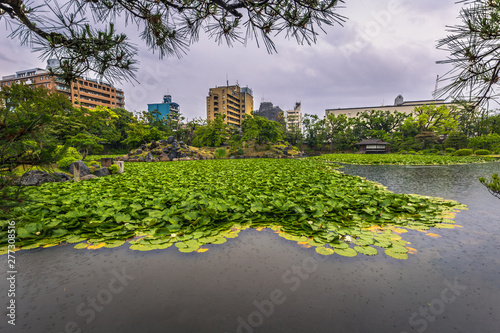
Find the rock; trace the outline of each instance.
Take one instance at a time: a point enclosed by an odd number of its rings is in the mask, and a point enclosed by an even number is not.
[[[168,154],[168,153],[170,150],[166,148],[163,148],[162,151],[164,153]]]
[[[143,144],[138,148],[141,149],[141,154],[142,152],[142,151],[147,150],[147,146],[144,144]]]
[[[100,163],[101,161],[101,166],[104,167],[108,167],[112,165],[113,163],[113,158],[101,158]]]
[[[79,160],[72,163],[71,164],[69,169],[69,173],[72,174],[74,174],[74,164],[79,164],[80,170],[80,177],[82,177],[91,173],[90,169],[87,167],[83,161]]]
[[[94,172],[94,175],[98,177],[107,176],[111,174],[108,168],[106,167],[104,167],[99,169]]]
[[[173,136],[169,136],[167,139],[167,144],[171,144],[175,141],[175,137]]]
[[[119,173],[124,173],[124,162],[122,161],[116,161],[113,163],[119,166],[118,174]]]
[[[173,160],[175,158],[179,158],[180,156],[180,154],[176,151],[178,150],[173,150],[169,153],[168,157],[169,155],[170,160]]]
[[[98,178],[98,177],[92,174],[91,174],[81,177],[81,180],[89,180]]]
[[[163,140],[159,140],[159,143],[162,145],[166,145],[167,144],[167,140],[161,139]]]
[[[152,154],[150,153],[152,152],[148,152],[144,159],[146,163],[147,162],[152,162],[154,159]]]
[[[145,161],[144,157],[139,157],[138,161],[140,162],[144,162]]]
[[[158,143],[157,142],[153,140],[152,142],[151,140],[150,149],[154,149],[154,148],[158,147]]]
[[[141,149],[137,149],[135,153],[133,154],[136,155],[142,154],[143,150]]]
[[[160,155],[159,160],[162,161],[170,161],[169,155],[164,153]]]
[[[49,182],[62,182],[72,180],[72,178],[66,174],[57,172],[53,174],[44,171],[38,170],[31,170],[22,175],[19,181],[19,185],[30,186],[34,186]]]

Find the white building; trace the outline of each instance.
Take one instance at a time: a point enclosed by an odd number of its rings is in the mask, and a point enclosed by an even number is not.
[[[301,104],[300,102],[296,102],[294,110],[292,110],[286,111],[286,126],[287,130],[289,130],[298,129],[302,134],[303,132],[302,119]]]
[[[335,114],[335,116],[342,114],[346,115],[349,118],[356,117],[358,112],[362,112],[366,111],[375,110],[388,111],[393,112],[397,111],[403,113],[408,114],[412,113],[415,108],[421,106],[430,104],[441,105],[450,105],[453,103],[446,103],[445,100],[431,100],[409,101],[405,102],[402,95],[398,95],[395,100],[394,105],[386,106],[360,107],[349,108],[327,109],[325,111],[327,117],[330,114]]]

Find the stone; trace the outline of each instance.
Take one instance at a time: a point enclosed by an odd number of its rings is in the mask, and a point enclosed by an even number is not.
[[[104,167],[110,167],[113,163],[113,158],[101,158],[101,166]]]
[[[147,150],[147,146],[144,144],[143,144],[138,148],[141,149],[141,154],[142,152],[142,151]]]
[[[154,148],[158,147],[158,143],[154,140],[152,142],[151,140],[150,149],[154,149]]]
[[[169,136],[167,139],[167,144],[171,144],[175,141],[175,137],[173,136]]]
[[[145,161],[144,157],[139,157],[138,161],[140,162],[144,162]]]
[[[102,167],[94,172],[94,175],[98,177],[107,176],[111,174],[108,168],[106,167]]]
[[[150,153],[152,152],[148,152],[144,159],[146,163],[147,162],[152,162],[154,159],[152,154]]]
[[[162,145],[166,145],[167,144],[167,140],[161,139],[163,140],[159,140],[159,143]]]
[[[19,181],[19,185],[30,186],[36,186],[44,183],[53,182],[62,182],[72,180],[72,178],[66,174],[57,172],[52,174],[41,170],[31,170],[22,175]]]
[[[135,153],[133,154],[136,155],[142,154],[143,150],[141,149],[137,149]]]
[[[168,154],[168,153],[170,150],[171,149],[163,148],[162,151],[164,153]]]
[[[92,174],[91,174],[81,177],[81,180],[89,180],[98,178],[98,177]]]
[[[124,173],[124,162],[122,161],[116,161],[113,163],[119,166],[118,173]]]
[[[79,169],[80,171],[79,176],[82,177],[91,173],[90,169],[87,167],[83,161],[79,160],[79,161],[72,162],[69,169],[69,173],[72,174],[74,174],[74,169],[75,169],[74,165],[77,164],[79,165]]]
[[[170,161],[170,159],[168,155],[169,154],[162,153],[164,154],[160,155],[159,160],[162,161]]]

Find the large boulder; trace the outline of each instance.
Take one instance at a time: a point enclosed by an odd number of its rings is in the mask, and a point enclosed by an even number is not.
[[[80,181],[81,180],[89,180],[98,178],[98,177],[92,174],[91,174],[81,177]]]
[[[74,165],[77,164],[80,166],[80,177],[82,177],[91,173],[90,169],[87,167],[83,161],[79,160],[72,163],[71,164],[69,169],[69,173],[72,174],[74,174]]]
[[[167,139],[167,144],[171,144],[175,141],[175,137],[173,136],[169,136]]]
[[[49,182],[60,182],[69,181],[73,179],[66,174],[57,172],[52,174],[44,171],[38,170],[31,170],[22,175],[19,181],[19,185],[30,186],[34,186]]]
[[[94,172],[94,175],[98,177],[107,176],[111,174],[108,168],[106,167],[102,167]]]

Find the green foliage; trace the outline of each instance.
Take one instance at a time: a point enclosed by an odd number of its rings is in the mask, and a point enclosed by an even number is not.
[[[109,165],[108,170],[109,170],[111,174],[115,174],[118,173],[119,169],[119,166],[116,164],[114,164],[110,166]]]
[[[197,147],[219,147],[224,141],[229,134],[228,125],[224,123],[225,115],[217,115],[214,121],[208,121],[207,125],[203,126],[199,126],[194,133],[193,145]]]
[[[80,160],[80,158],[78,158],[78,159],[71,156],[69,157],[65,157],[58,161],[57,164],[58,168],[62,169],[63,170],[68,170],[71,164],[72,163],[78,160]]]
[[[127,138],[121,142],[127,145],[136,148],[141,145],[146,144],[154,140],[166,139],[168,137],[168,133],[160,131],[158,128],[154,127],[142,122],[132,123],[128,124],[128,130],[126,130]]]
[[[415,126],[419,132],[434,132],[439,135],[444,134],[444,135],[456,130],[458,126],[458,123],[456,119],[457,115],[457,111],[451,109],[444,105],[429,104],[417,107],[413,110],[412,116],[406,118],[405,123],[407,127]]]
[[[452,148],[455,150],[462,149],[467,147],[469,143],[469,139],[468,138],[464,133],[460,132],[450,132],[443,144],[445,148]]]
[[[244,154],[244,150],[240,148],[239,150],[238,148],[237,154],[239,155],[243,155]]]
[[[283,132],[281,124],[279,123],[257,115],[249,116],[247,114],[242,122],[242,140],[245,141],[255,140],[259,144],[263,144],[275,142],[282,140],[283,136]]]
[[[48,90],[43,87],[32,87],[24,84],[20,85],[15,84],[11,86],[2,86],[0,93],[0,208],[6,210],[19,204],[22,196],[22,188],[18,186],[16,192],[9,188],[18,178],[12,171],[20,166],[49,166],[63,156],[64,150],[56,151],[58,143],[56,138],[51,135],[51,129],[57,116],[65,113],[67,109],[72,108],[71,102],[64,96],[59,94],[50,94]]]
[[[446,150],[445,150],[447,154],[451,154],[455,152],[455,148],[446,148]]]
[[[391,193],[379,185],[355,176],[346,175],[336,171],[331,164],[315,160],[254,159],[250,160],[229,160],[187,161],[183,163],[127,163],[127,173],[114,177],[105,177],[95,182],[79,182],[47,183],[27,190],[32,199],[26,207],[14,209],[13,213],[16,224],[17,237],[16,244],[23,249],[66,243],[88,242],[79,244],[76,248],[120,247],[126,239],[135,238],[127,244],[134,250],[164,249],[173,245],[181,252],[205,251],[203,244],[220,244],[238,236],[239,231],[246,228],[270,227],[285,239],[316,247],[320,253],[354,256],[360,253],[374,256],[380,248],[389,251],[388,255],[406,254],[406,243],[398,234],[407,229],[427,229],[451,222],[442,215],[464,207],[456,202],[413,195]],[[8,239],[6,224],[9,220],[1,218],[0,223],[0,251],[7,249]]]
[[[479,178],[479,181],[485,186],[486,186],[490,193],[492,194],[500,199],[500,178],[498,174],[493,174],[490,180],[487,180],[487,179],[483,177]]]
[[[433,155],[413,155],[409,151],[408,154],[327,154],[316,157],[312,157],[312,159],[351,164],[383,164],[406,165],[445,165],[471,163],[483,163],[493,160],[489,157],[467,156]]]
[[[222,148],[215,150],[215,157],[216,159],[220,159],[225,158],[227,154],[225,153],[227,153],[225,148]]]
[[[454,152],[455,157],[456,156],[468,156],[473,154],[473,150],[471,149],[461,149]]]
[[[492,153],[488,150],[484,149],[478,149],[480,150],[476,150],[475,153],[477,155],[489,155]]]
[[[103,149],[103,146],[99,143],[102,139],[90,134],[86,133],[80,133],[68,140],[68,143],[75,147],[82,156],[82,160],[84,160],[90,151],[99,151]]]
[[[500,146],[500,135],[495,133],[491,134],[489,134],[482,136],[475,137],[470,139],[470,147],[474,149],[480,149],[495,150],[496,147]]]

